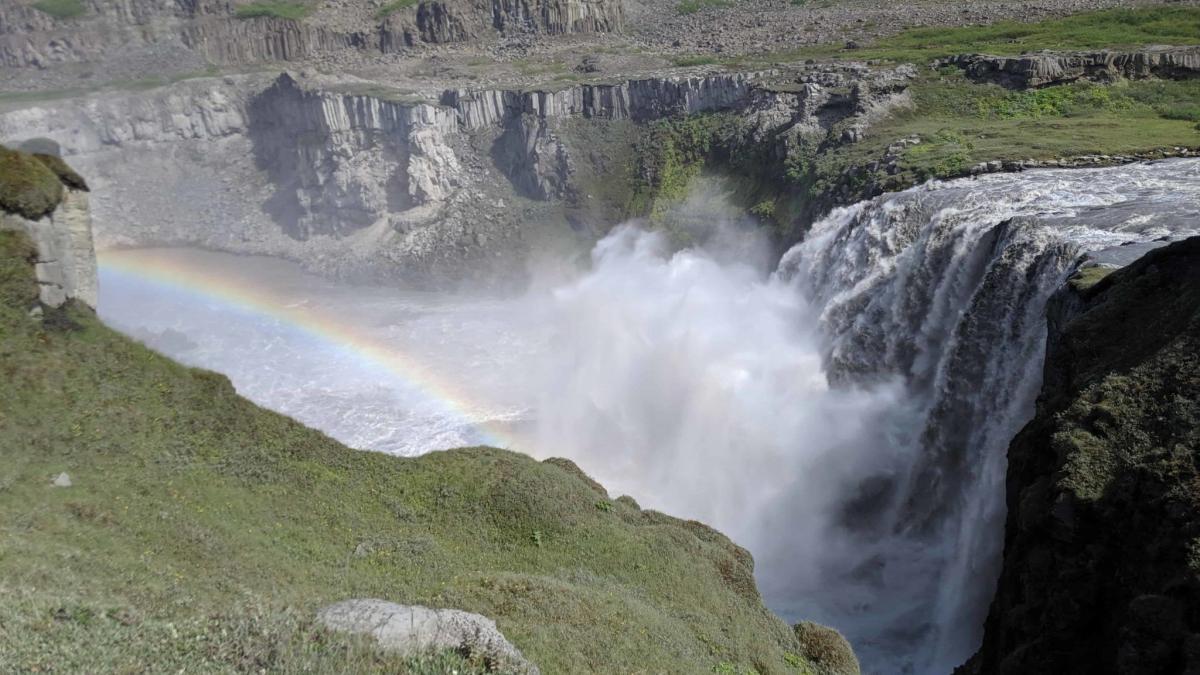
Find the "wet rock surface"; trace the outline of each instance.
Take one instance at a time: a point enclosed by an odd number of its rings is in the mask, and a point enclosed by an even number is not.
[[[1008,504],[1003,570],[987,622],[983,647],[959,673],[1185,673],[1200,669],[1200,625],[1192,609],[1200,604],[1200,571],[1196,550],[1200,529],[1200,494],[1197,490],[1200,441],[1200,236],[1155,250],[1092,285],[1077,284],[1060,292],[1050,308],[1050,332],[1044,382],[1035,419],[1016,436],[1009,449]]]

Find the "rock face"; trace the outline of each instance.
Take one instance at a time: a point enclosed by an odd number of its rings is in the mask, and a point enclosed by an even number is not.
[[[318,614],[318,621],[329,629],[369,635],[375,638],[384,649],[417,656],[431,651],[454,650],[484,660],[496,671],[537,675],[540,671],[522,656],[521,652],[500,633],[494,621],[483,616],[455,609],[432,609],[417,605],[402,605],[375,599],[352,599],[323,608]]]
[[[46,70],[70,63],[120,69],[124,77],[193,72],[211,65],[240,65],[284,61],[294,62],[321,56],[356,59],[394,52],[416,45],[488,40],[523,34],[609,33],[621,31],[625,19],[621,0],[424,0],[381,16],[375,3],[340,4],[328,7],[316,6],[313,14],[300,20],[273,16],[237,16],[240,3],[229,0],[85,0],[81,15],[59,18],[18,1],[0,3],[0,64],[6,68]]]
[[[1132,52],[1109,51],[1087,52],[1045,52],[1025,54],[1018,56],[997,56],[978,54],[962,54],[942,60],[941,65],[954,65],[962,68],[970,79],[979,82],[988,82],[1019,89],[1047,86],[1085,80],[1108,82],[1120,78],[1141,79],[1153,77],[1176,79],[1200,77],[1200,47],[1154,47]]]
[[[520,280],[526,255],[559,237],[575,241],[576,232],[600,232],[623,216],[631,179],[620,172],[631,163],[636,137],[658,119],[702,113],[733,112],[746,121],[751,144],[769,151],[800,135],[836,133],[833,143],[854,142],[870,122],[906,100],[911,68],[876,69],[854,64],[807,68],[800,72],[719,73],[575,85],[555,90],[457,89],[423,95],[399,92],[349,76],[255,74],[190,80],[146,92],[108,93],[0,112],[0,139],[52,138],[100,190],[93,204],[98,246],[180,245],[287,257],[327,275],[436,285],[448,280],[503,278],[503,283]],[[581,125],[602,131],[603,141],[581,132]]]
[[[38,253],[35,269],[41,303],[50,307],[60,307],[69,299],[79,300],[92,307],[96,306],[98,289],[96,260],[93,245],[90,213],[86,184],[69,170],[65,169],[66,178],[58,177],[63,183],[60,200],[56,207],[46,215],[40,217],[7,211],[0,207],[0,230],[15,230],[25,232],[33,242]],[[13,189],[8,183],[0,182],[0,190]]]
[[[1191,238],[1153,251],[1088,288],[1082,283],[1061,291],[1050,311],[1050,332],[1044,382],[1036,416],[1010,445],[1007,484],[1008,509],[1003,570],[987,622],[983,646],[962,673],[1188,673],[1200,670],[1200,620],[1194,611],[1200,600],[1200,380],[1200,238]]]
[[[572,120],[645,121],[666,115],[731,109],[747,101],[756,77],[750,75],[666,78],[574,87],[558,91],[452,90],[426,100],[393,93],[350,77],[324,79],[285,74],[275,78],[256,75],[193,80],[145,93],[114,93],[0,113],[0,137],[15,140],[53,138],[101,191],[94,205],[99,245],[187,245],[289,257],[327,274],[402,277],[406,280],[522,272],[519,255],[532,247],[529,207],[538,212],[563,208],[560,201],[573,193],[574,157],[562,126]],[[536,202],[521,212],[510,205],[523,196]]]

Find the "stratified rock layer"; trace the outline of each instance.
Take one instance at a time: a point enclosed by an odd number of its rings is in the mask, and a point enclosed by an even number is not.
[[[1121,78],[1138,79],[1153,77],[1172,79],[1200,77],[1200,47],[1186,46],[1182,47],[1153,47],[1131,52],[1112,51],[1082,52],[1044,52],[1025,54],[1018,56],[999,56],[980,54],[963,54],[945,59],[940,63],[962,67],[971,80],[999,84],[1006,87],[1020,89],[1061,84],[1082,80],[1103,81],[1107,82]]]

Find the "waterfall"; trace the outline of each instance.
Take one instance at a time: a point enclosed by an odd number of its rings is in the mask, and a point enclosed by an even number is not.
[[[779,583],[779,598],[814,610],[851,633],[866,663],[883,672],[946,673],[965,661],[978,643],[999,567],[1003,537],[1005,454],[1010,439],[1032,415],[1044,357],[1046,303],[1085,250],[1100,259],[1128,258],[1152,241],[1187,236],[1200,229],[1199,162],[1185,161],[1090,171],[1046,171],[931,184],[836,211],[814,226],[807,239],[786,254],[779,269],[820,312],[826,372],[831,381],[866,386],[875,381],[903,381],[905,407],[898,422],[911,449],[897,453],[910,462],[868,468],[843,504],[842,518],[831,523],[831,539],[848,539],[854,560],[833,559],[808,598],[789,594],[786,581],[767,577],[767,597]],[[849,605],[837,597],[849,587],[863,600]]]
[[[789,620],[820,620],[847,633],[868,672],[946,675],[976,648],[999,565],[1004,516],[1005,448],[1032,412],[1041,377],[1047,301],[1083,256],[1123,265],[1154,245],[1200,232],[1200,160],[1176,160],[1096,170],[1045,170],[933,183],[835,210],[770,270],[760,230],[721,210],[718,192],[708,185],[682,219],[699,227],[681,239],[630,225],[618,227],[594,248],[590,268],[564,281],[560,275],[516,299],[477,298],[344,286],[306,276],[292,267],[198,252],[138,252],[149,268],[192,269],[194,283],[186,288],[102,269],[100,315],[189,363],[226,372],[245,395],[363,448],[406,454],[477,442],[482,426],[534,455],[570,457],[612,492],[633,495],[643,506],[710,523],[753,552],[759,588],[769,606]]]

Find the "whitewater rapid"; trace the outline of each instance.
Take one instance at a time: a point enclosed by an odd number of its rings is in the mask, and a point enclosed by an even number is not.
[[[687,250],[676,251],[667,238],[632,225],[619,227],[595,247],[589,267],[572,278],[534,286],[523,297],[503,299],[346,286],[310,277],[288,263],[192,251],[123,252],[132,268],[168,259],[177,267],[201,270],[235,287],[223,295],[102,266],[100,312],[106,321],[178,359],[226,373],[243,394],[358,447],[408,455],[459,445],[498,443],[539,456],[569,456],[616,494],[631,494],[644,506],[710,522],[755,553],[758,583],[769,605],[789,619],[809,618],[835,625],[852,639],[867,672],[947,673],[975,649],[996,575],[1003,519],[1004,448],[1029,415],[1040,382],[1045,302],[1084,255],[1120,263],[1165,240],[1200,232],[1200,161],[1179,160],[1100,170],[1038,171],[935,183],[838,210],[821,220],[773,271],[761,264],[755,232],[738,222],[710,223]],[[238,300],[255,288],[263,296],[250,305]],[[198,271],[188,283],[203,287],[206,277]]]

